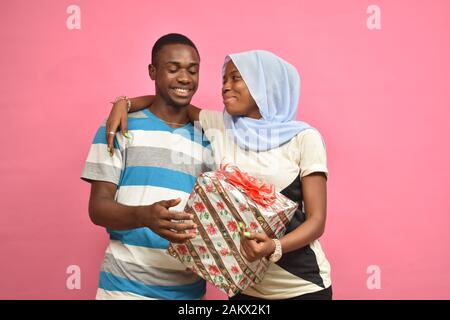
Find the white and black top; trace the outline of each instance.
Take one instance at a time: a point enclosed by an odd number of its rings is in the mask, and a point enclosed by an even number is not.
[[[300,205],[287,228],[287,233],[292,231],[305,221],[305,214],[303,200],[301,179],[314,172],[322,172],[328,177],[326,153],[321,134],[315,129],[307,129],[301,132],[290,141],[277,148],[262,152],[246,151],[241,148],[226,134],[222,112],[207,110],[201,110],[200,115],[200,123],[212,147],[215,161],[217,165],[229,163],[235,164],[243,171],[274,185],[276,190]],[[315,240],[307,246],[291,252],[285,253],[277,263],[271,264],[262,281],[246,289],[243,294],[266,299],[286,299],[322,290],[331,286],[330,271],[330,265],[323,252],[319,241]]]

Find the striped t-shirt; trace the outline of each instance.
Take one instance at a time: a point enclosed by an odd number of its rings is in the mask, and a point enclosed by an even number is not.
[[[178,198],[182,199],[181,203],[170,209],[182,211],[186,203],[198,175],[203,172],[210,170],[211,158],[209,142],[202,139],[202,133],[191,124],[176,129],[172,128],[148,110],[149,109],[129,114],[128,132],[130,140],[116,134],[114,141],[115,152],[112,157],[108,154],[105,133],[105,123],[99,128],[90,149],[81,178],[88,181],[106,181],[117,185],[116,201],[121,204],[133,206],[149,205],[158,201]],[[148,228],[137,228],[128,230],[107,230],[110,236],[110,241],[101,267],[97,299],[138,299],[142,298],[163,299],[200,299],[205,293],[205,281],[190,271],[177,260],[167,253],[169,242]]]

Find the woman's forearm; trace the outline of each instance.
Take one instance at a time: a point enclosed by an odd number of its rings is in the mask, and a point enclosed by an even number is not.
[[[317,172],[304,177],[301,181],[302,185],[304,207],[306,218],[306,220],[299,226],[280,240],[283,252],[290,252],[305,246],[317,239],[322,235],[325,229],[327,205],[326,204],[326,175],[320,172]]]
[[[155,97],[154,95],[147,95],[145,96],[137,96],[139,97],[130,98],[131,106],[129,113],[130,112],[135,112],[144,109],[148,107],[152,104]],[[188,108],[188,116],[191,122],[195,122],[199,120],[199,114],[201,110],[201,109],[195,106],[191,105],[190,105],[186,108]]]
[[[201,110],[201,109],[195,106],[191,105],[190,105],[187,107],[189,120],[192,122],[196,122],[199,121],[199,114]]]
[[[285,253],[293,251],[298,249],[304,247],[320,237],[324,231],[325,222],[314,218],[310,218],[294,230],[283,237],[280,240],[282,248],[282,252]]]
[[[131,107],[129,112],[135,112],[146,108],[150,106],[153,102],[155,96],[153,95],[145,95],[147,96],[142,96],[131,98],[130,97]]]

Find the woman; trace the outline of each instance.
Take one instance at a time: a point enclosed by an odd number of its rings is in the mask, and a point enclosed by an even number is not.
[[[241,251],[245,258],[252,261],[266,257],[273,261],[261,282],[248,288],[241,294],[234,296],[231,300],[260,299],[332,299],[330,272],[330,266],[317,239],[324,233],[326,217],[326,183],[328,175],[325,146],[319,132],[304,122],[295,121],[300,89],[300,78],[294,66],[268,51],[256,50],[226,56],[223,70],[223,81],[222,94],[225,107],[225,112],[202,110],[189,105],[189,116],[192,121],[199,121],[212,147],[216,164],[225,163],[234,163],[243,171],[274,185],[275,189],[300,205],[288,226],[286,234],[278,241],[271,239],[264,233],[253,233],[243,230],[241,241]],[[114,106],[107,124],[106,132],[115,131],[122,121],[122,132],[126,134],[127,108],[123,101]],[[131,111],[135,111],[151,104],[152,96],[132,99]]]

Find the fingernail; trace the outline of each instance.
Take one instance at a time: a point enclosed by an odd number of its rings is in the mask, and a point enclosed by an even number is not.
[[[191,220],[195,217],[192,215],[189,216]]]
[[[124,136],[128,139],[130,139],[130,137],[127,131],[126,133],[125,131]]]
[[[249,236],[250,238],[250,232],[244,232],[244,236],[248,238]]]

